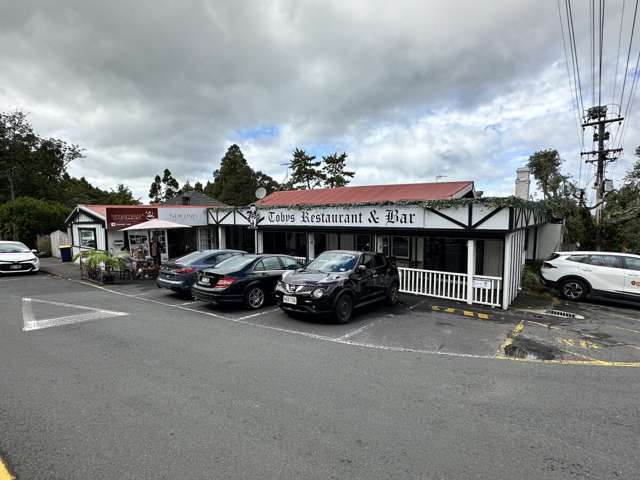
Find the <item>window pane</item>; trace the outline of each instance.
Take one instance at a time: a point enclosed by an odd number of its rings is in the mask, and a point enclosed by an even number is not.
[[[625,267],[627,269],[633,270],[640,271],[640,259],[633,257],[624,257]]]
[[[403,258],[409,258],[409,237],[393,237],[392,250],[393,251],[392,255],[396,257]]]
[[[281,265],[277,257],[267,257],[262,260],[262,262],[264,270],[278,270],[282,269]]]
[[[281,262],[282,260],[283,265],[285,268],[293,266],[298,266],[298,262],[296,259],[289,257],[280,257]]]
[[[386,265],[386,262],[383,256],[379,254],[378,254],[374,256],[375,267],[382,267]]]
[[[80,243],[81,247],[97,249],[97,244],[96,239],[95,230],[91,229],[79,229]]]
[[[589,263],[595,266],[598,266],[614,268],[622,268],[618,260],[618,257],[611,255],[592,255]]]
[[[359,251],[372,251],[371,244],[371,236],[369,235],[360,234],[356,235],[356,250]]]
[[[568,260],[573,262],[582,263],[589,263],[589,256],[587,255],[573,255],[568,257]],[[552,260],[557,257],[556,255],[556,257],[550,258],[550,260]]]

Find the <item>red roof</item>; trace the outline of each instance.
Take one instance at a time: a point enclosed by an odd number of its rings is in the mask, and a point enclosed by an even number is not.
[[[423,183],[409,184],[381,185],[342,187],[330,189],[294,190],[274,192],[258,202],[258,206],[274,206],[307,205],[313,206],[328,205],[339,205],[409,201],[422,201],[455,198],[459,198],[473,190],[473,181],[459,181],[457,182]]]

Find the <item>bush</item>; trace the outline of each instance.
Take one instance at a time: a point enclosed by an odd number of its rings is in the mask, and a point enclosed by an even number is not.
[[[542,261],[537,260],[527,263],[525,266],[522,273],[522,280],[521,284],[523,289],[526,290],[536,292],[545,292],[548,290],[541,283],[539,273],[540,269],[542,265]]]
[[[65,230],[65,220],[71,210],[59,204],[40,200],[29,197],[21,197],[13,201],[0,205],[0,237],[23,242],[31,248],[37,248],[37,234],[48,234],[56,230]]]

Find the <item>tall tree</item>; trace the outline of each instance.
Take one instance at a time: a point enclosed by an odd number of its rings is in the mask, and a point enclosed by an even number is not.
[[[320,162],[315,162],[315,156],[308,155],[304,150],[296,148],[293,153],[289,166],[291,170],[291,175],[287,187],[291,189],[311,189],[320,186],[325,178],[324,174],[319,168]]]
[[[164,190],[162,198],[166,201],[175,197],[179,190],[179,184],[177,180],[173,177],[169,169],[165,168],[162,179],[162,183],[164,187]]]
[[[270,176],[266,174],[261,171],[256,171],[254,174],[254,181],[256,189],[259,187],[264,187],[268,194],[269,194],[280,189],[280,184]]]
[[[232,205],[246,205],[255,202],[255,176],[253,171],[249,166],[239,146],[233,143],[228,149],[221,161],[220,168],[215,171],[213,184],[210,185],[209,192],[206,187],[204,191],[220,201]]]
[[[163,189],[160,175],[156,175],[150,187],[149,196],[152,203],[159,203],[162,199],[163,193]]]
[[[202,183],[198,181],[196,181],[194,185],[193,190],[200,193],[204,193],[204,189]]]
[[[22,196],[30,196],[50,200],[54,200],[60,192],[60,183],[69,163],[78,158],[82,158],[82,149],[78,146],[56,138],[44,138],[35,133],[24,112],[16,111],[9,113],[0,113],[0,202],[13,199]]]
[[[568,177],[561,174],[560,170],[562,162],[557,150],[552,150],[549,149],[537,151],[529,157],[528,166],[534,176],[543,195],[546,200],[560,197],[563,192],[563,187],[566,183]]]
[[[322,172],[325,177],[325,181],[324,185],[329,188],[343,187],[349,184],[355,173],[354,172],[345,170],[346,166],[347,154],[344,152],[340,154],[336,152],[327,156],[323,156],[323,160],[324,164],[322,168]]]

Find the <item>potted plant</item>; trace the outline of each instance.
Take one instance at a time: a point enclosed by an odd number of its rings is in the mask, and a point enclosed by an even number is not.
[[[83,265],[87,267],[87,276],[92,279],[100,281],[104,283],[113,283],[114,279],[113,271],[120,271],[125,269],[128,265],[128,261],[129,253],[126,251],[122,251],[115,255],[113,255],[108,252],[100,250],[89,250],[80,253],[74,256],[74,261],[79,258],[81,259],[81,269]]]

